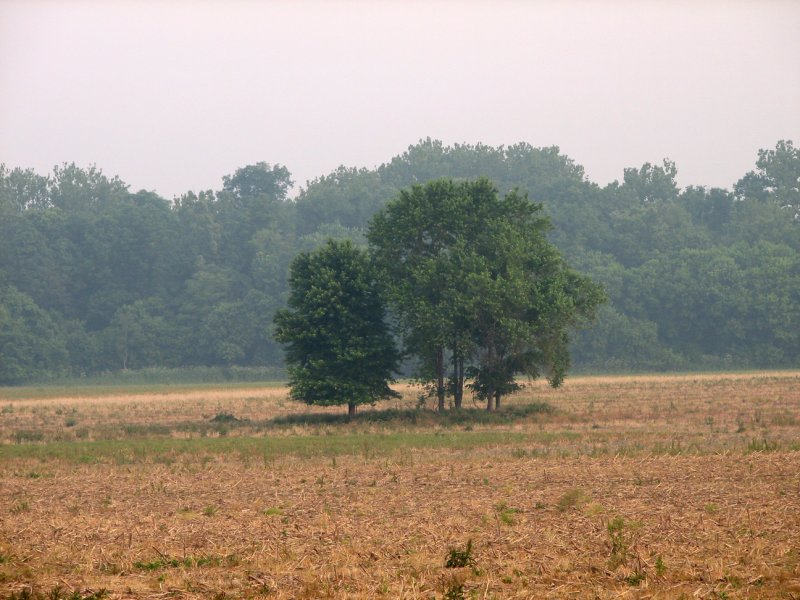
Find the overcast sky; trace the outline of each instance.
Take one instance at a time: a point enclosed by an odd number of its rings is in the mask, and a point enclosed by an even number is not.
[[[169,199],[189,190],[218,189],[225,174],[258,161],[287,165],[298,185],[343,165],[375,167],[425,137],[461,143],[556,145],[585,168],[590,179],[602,184],[622,177],[623,168],[670,158],[677,163],[679,183],[728,187],[754,166],[759,148],[773,147],[780,138],[800,142],[800,1],[517,1],[360,2],[244,1],[0,0],[0,162],[48,173],[58,163],[95,164],[108,175],[118,175],[135,189],[153,189]]]

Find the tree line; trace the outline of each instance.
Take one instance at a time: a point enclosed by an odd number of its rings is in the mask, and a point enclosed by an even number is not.
[[[340,168],[308,183],[291,199],[292,177],[284,166],[262,163],[244,167],[223,178],[220,189],[184,194],[170,202],[149,191],[132,192],[124,182],[97,169],[65,164],[45,175],[0,165],[0,381],[5,384],[152,366],[282,366],[284,357],[275,337],[273,315],[287,304],[289,264],[298,254],[319,248],[331,238],[367,247],[370,221],[393,199],[412,194],[413,186],[445,178],[456,186],[483,176],[493,182],[502,198],[517,189],[542,207],[530,226],[543,216],[553,224],[544,235],[576,272],[602,284],[609,301],[599,308],[595,326],[572,337],[568,347],[576,369],[601,371],[798,366],[800,352],[800,153],[789,140],[758,152],[755,166],[728,189],[676,185],[677,166],[669,161],[624,170],[622,179],[602,187],[588,180],[582,168],[555,147],[463,145],[448,146],[428,138],[375,169]],[[459,355],[474,349],[473,333],[440,330],[441,348],[457,381]],[[456,278],[444,265],[431,263],[414,277]],[[465,262],[475,260],[456,244],[447,251]],[[386,230],[384,253],[391,256],[392,230]],[[443,205],[445,213],[457,223],[458,211]],[[467,309],[455,303],[448,309],[456,312]]]

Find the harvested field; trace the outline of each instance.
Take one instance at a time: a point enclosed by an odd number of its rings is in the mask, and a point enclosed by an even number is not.
[[[340,409],[314,409],[289,401],[283,388],[123,390],[101,394],[0,390],[0,596],[89,597],[103,590],[112,598],[702,598],[800,598],[800,373],[573,378],[557,391],[537,383],[507,401],[494,417],[478,409],[443,415],[416,409],[417,389],[402,385],[403,400],[361,410],[355,421],[346,422]]]

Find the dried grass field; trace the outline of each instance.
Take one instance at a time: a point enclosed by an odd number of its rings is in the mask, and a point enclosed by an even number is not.
[[[800,598],[800,372],[753,374],[571,378],[557,391],[532,383],[491,416],[473,405],[457,414],[417,409],[418,389],[403,385],[404,400],[363,408],[352,422],[343,419],[344,409],[314,409],[290,401],[284,388],[273,386],[99,389],[0,389],[0,598],[606,598]]]

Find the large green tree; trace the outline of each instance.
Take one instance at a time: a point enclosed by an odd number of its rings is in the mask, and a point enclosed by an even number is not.
[[[481,215],[477,198],[479,190],[471,197],[463,184],[457,184],[451,180],[435,180],[423,185],[417,185],[403,191],[373,218],[367,235],[372,251],[390,283],[390,297],[393,308],[402,326],[406,353],[415,355],[419,359],[418,376],[433,386],[439,409],[444,409],[446,390],[446,349],[450,349],[454,364],[453,381],[459,388],[460,360],[467,351],[469,335],[468,316],[464,311],[463,300],[455,291],[458,287],[457,280],[464,271],[453,267],[459,256],[458,249],[480,225]],[[460,398],[460,389],[455,395]]]
[[[478,350],[471,388],[486,402],[488,411],[498,407],[502,396],[517,389],[515,375],[524,374],[533,379],[545,374],[553,387],[560,385],[570,364],[569,332],[593,318],[597,306],[605,300],[605,294],[599,285],[569,269],[557,249],[542,234],[547,225],[537,214],[538,208],[521,195],[511,193],[500,202],[505,206],[499,217],[488,223],[480,241],[472,249],[484,261],[473,261],[478,267],[468,278],[468,285],[460,291],[472,302],[472,335]]]
[[[375,217],[367,235],[372,249],[392,285],[390,295],[395,312],[403,326],[406,351],[420,358],[420,378],[433,384],[439,409],[444,409],[447,387],[445,380],[446,363],[451,363],[450,387],[456,408],[461,405],[465,375],[469,371],[475,376],[471,386],[492,411],[502,395],[515,389],[514,374],[525,373],[535,378],[545,372],[554,386],[560,383],[568,365],[567,330],[592,314],[605,295],[597,285],[571,271],[545,235],[550,225],[540,206],[516,191],[501,197],[489,179],[471,181],[437,180],[403,191]]]
[[[302,253],[295,258],[290,268],[288,308],[278,311],[275,317],[275,335],[277,340],[285,345],[292,397],[309,404],[324,405],[348,405],[348,415],[354,415],[358,405],[397,396],[389,386],[398,361],[398,354],[387,324],[380,282],[366,252],[356,247],[349,241],[330,241],[316,251]]]

